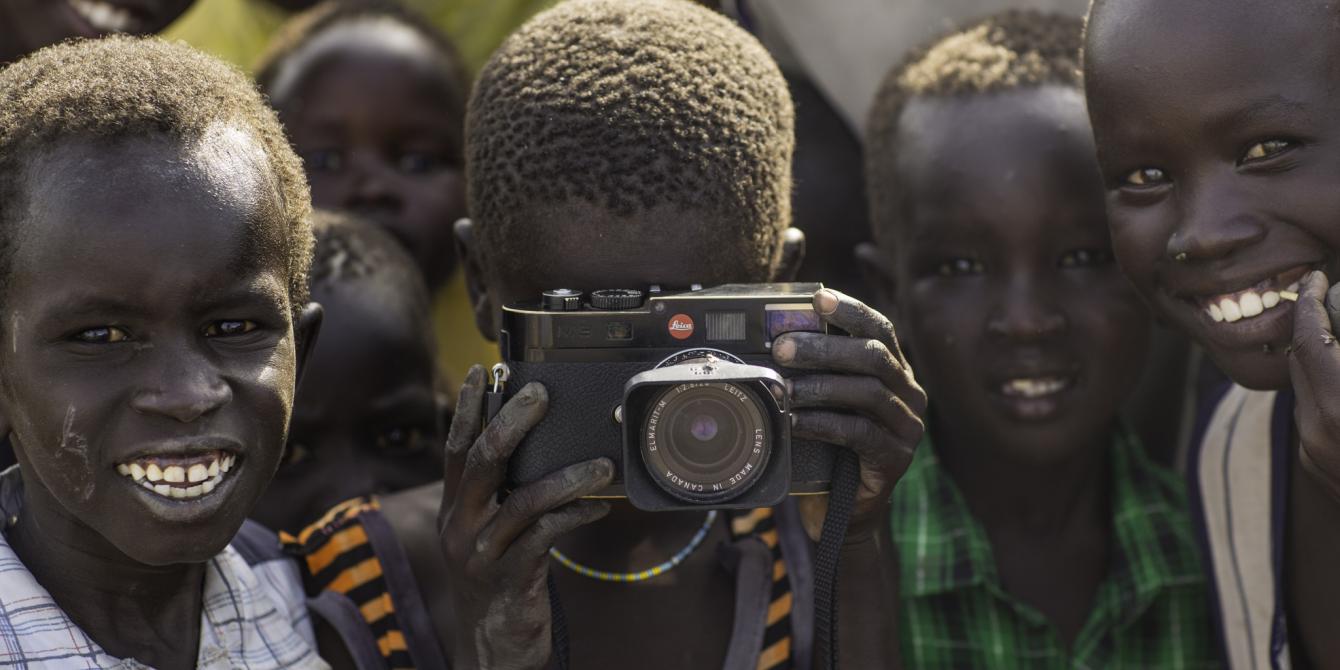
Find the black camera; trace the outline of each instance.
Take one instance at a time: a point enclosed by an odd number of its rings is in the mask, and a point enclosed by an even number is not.
[[[508,466],[511,486],[529,483],[571,464],[602,456],[612,459],[621,477],[594,497],[627,497],[636,508],[651,511],[712,508],[752,508],[776,505],[788,495],[827,492],[835,454],[831,445],[791,439],[790,408],[783,371],[773,365],[770,351],[775,337],[793,331],[828,332],[812,306],[812,294],[823,286],[816,283],[729,284],[683,291],[608,289],[584,293],[563,289],[545,291],[537,301],[504,306],[500,343],[506,365],[507,387],[514,391],[531,381],[543,382],[550,396],[548,413],[515,451]]]

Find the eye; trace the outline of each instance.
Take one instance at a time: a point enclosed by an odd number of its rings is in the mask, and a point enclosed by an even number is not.
[[[383,432],[377,436],[375,446],[378,451],[420,451],[423,447],[422,432],[417,429],[401,427],[397,427]]]
[[[1248,149],[1239,161],[1239,165],[1269,158],[1282,153],[1292,148],[1296,144],[1290,141],[1275,139],[1256,143]]]
[[[290,441],[286,446],[283,459],[280,465],[281,468],[289,468],[297,466],[310,460],[312,456],[312,452],[307,446],[300,442]]]
[[[122,342],[129,339],[129,335],[123,329],[112,326],[105,326],[87,329],[78,333],[74,336],[75,340],[83,343],[96,344],[106,344]]]
[[[425,152],[408,152],[401,155],[398,160],[398,169],[407,174],[425,174],[439,169],[441,162],[435,155]]]
[[[1105,249],[1078,249],[1065,253],[1060,260],[1060,266],[1064,268],[1085,267],[1099,266],[1111,263],[1113,259],[1110,251]]]
[[[335,149],[319,149],[302,153],[302,157],[306,169],[310,172],[336,172],[342,170],[345,164],[343,153]]]
[[[940,263],[937,269],[938,274],[945,277],[976,275],[984,273],[984,264],[977,260],[969,258],[954,258]]]
[[[223,320],[212,323],[206,327],[205,333],[206,337],[224,337],[241,335],[255,330],[258,326],[255,322],[248,320]]]
[[[1140,168],[1127,174],[1123,181],[1126,186],[1145,187],[1160,185],[1168,182],[1167,177],[1163,170],[1158,168]]]

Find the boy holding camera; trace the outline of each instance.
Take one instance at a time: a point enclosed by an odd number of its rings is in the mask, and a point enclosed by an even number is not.
[[[1078,18],[1007,11],[933,42],[889,73],[872,108],[867,146],[867,175],[876,245],[863,245],[858,253],[924,377],[931,404],[926,442],[895,491],[892,520],[902,573],[899,623],[905,663],[914,668],[1102,667],[1214,667],[1217,663],[1202,571],[1180,482],[1149,459],[1117,415],[1143,368],[1148,344],[1148,315],[1113,261],[1103,211],[1103,193],[1077,70],[1082,27]]]
[[[782,75],[759,44],[719,15],[683,0],[573,0],[536,17],[508,40],[486,65],[470,105],[467,146],[474,220],[456,226],[482,333],[497,335],[500,307],[536,299],[547,289],[713,285],[785,279],[800,262],[804,237],[788,228],[793,111]],[[550,394],[538,382],[510,389],[511,397],[483,428],[487,378],[476,366],[464,385],[450,432],[446,483],[389,496],[379,504],[424,596],[435,634],[455,667],[545,667],[561,660],[551,647],[550,576],[567,614],[565,624],[573,667],[789,667],[808,664],[815,653],[811,555],[826,509],[824,495],[771,508],[712,516],[708,510],[645,513],[621,501],[585,500],[615,480],[614,464],[608,457],[582,461],[507,492],[501,503],[510,456],[549,408]],[[895,584],[889,556],[888,499],[921,434],[922,394],[899,350],[889,321],[853,299],[825,289],[811,296],[814,313],[853,337],[797,332],[775,338],[769,365],[807,371],[785,385],[793,415],[792,438],[827,442],[859,454],[859,483],[841,562],[839,648],[844,667],[896,666],[897,642],[887,610]],[[397,615],[415,618],[397,601]]]

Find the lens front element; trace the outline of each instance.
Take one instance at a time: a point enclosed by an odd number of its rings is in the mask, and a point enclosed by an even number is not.
[[[665,389],[653,401],[643,426],[642,455],[652,478],[675,497],[691,502],[719,502],[742,494],[765,469],[771,446],[771,426],[764,408],[752,389],[730,382],[681,383]]]

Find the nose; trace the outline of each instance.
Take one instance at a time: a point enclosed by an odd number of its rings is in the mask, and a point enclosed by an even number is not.
[[[351,155],[351,186],[345,197],[344,208],[355,211],[365,212],[383,210],[396,211],[402,206],[402,199],[394,184],[393,168],[382,158],[367,151],[359,151]]]
[[[1221,179],[1185,189],[1180,195],[1179,223],[1166,244],[1167,257],[1181,261],[1199,260],[1204,261],[1228,257],[1236,251],[1261,241],[1268,232],[1264,223],[1244,207],[1236,190],[1219,186],[1225,181]]]
[[[147,381],[131,400],[132,409],[141,414],[166,417],[182,423],[191,423],[216,411],[232,400],[232,390],[205,355],[182,348],[176,351],[157,351],[155,358],[160,361],[150,373]]]
[[[1042,341],[1064,331],[1068,325],[1066,317],[1057,307],[1051,291],[1044,283],[1032,278],[1019,277],[1011,280],[1000,298],[1000,302],[987,321],[987,334],[1006,340],[1025,343]]]

